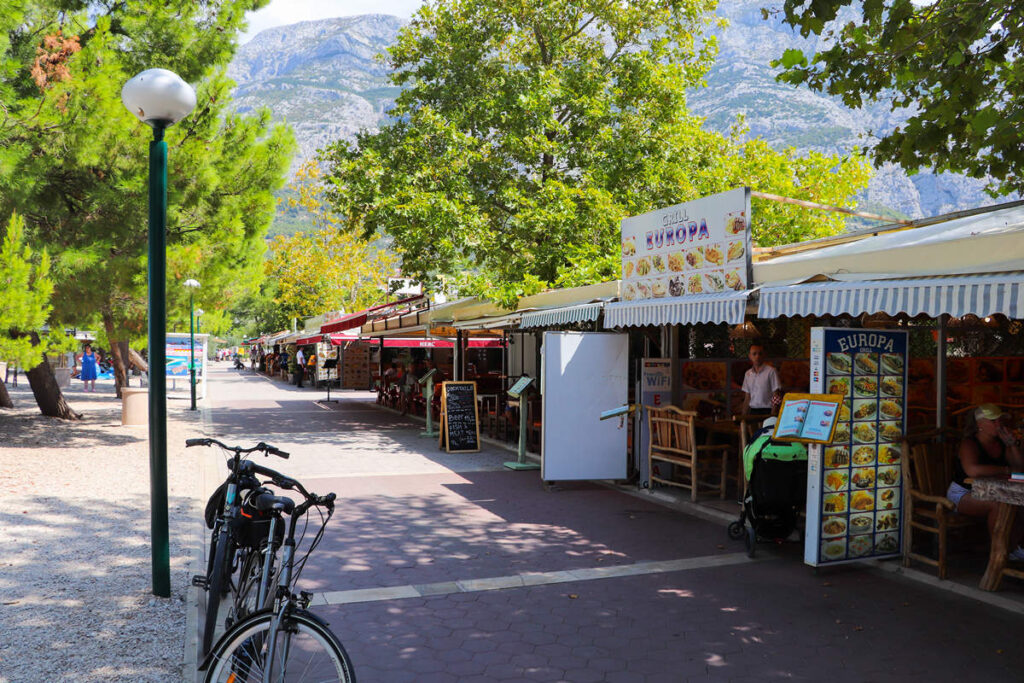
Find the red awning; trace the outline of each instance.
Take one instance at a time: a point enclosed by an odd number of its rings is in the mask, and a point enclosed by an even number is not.
[[[385,338],[382,345],[386,348],[454,348],[455,342],[451,340],[444,339],[396,338],[389,339]],[[491,339],[472,339],[468,340],[468,348],[499,348],[503,346],[502,340],[497,338]]]
[[[345,316],[338,320],[325,324],[321,326],[321,334],[340,332],[362,326],[367,321],[367,311],[360,311],[362,312],[352,314]]]
[[[349,335],[337,333],[328,335],[318,334],[305,337],[299,339],[294,343],[297,345],[305,345],[314,344],[323,341],[325,336],[328,336],[331,343],[336,346],[351,341],[359,341],[360,337],[353,335]]]

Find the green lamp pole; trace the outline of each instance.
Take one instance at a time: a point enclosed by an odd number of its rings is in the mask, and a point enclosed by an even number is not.
[[[201,317],[204,315],[205,311],[200,308],[195,309],[196,329],[196,334],[201,334]]]
[[[194,349],[196,320],[194,304],[194,290],[200,287],[200,283],[194,279],[188,279],[182,284],[190,289],[190,362],[189,366],[190,378],[191,410],[196,411],[196,382],[195,359]]]
[[[121,95],[125,107],[142,121],[152,127],[153,138],[149,146],[148,310],[149,410],[148,418],[151,490],[151,546],[153,594],[162,597],[170,597],[169,536],[166,449],[166,224],[167,202],[167,145],[163,138],[165,129],[187,116],[196,105],[195,91],[177,75],[164,69],[149,69],[138,74],[124,85]]]

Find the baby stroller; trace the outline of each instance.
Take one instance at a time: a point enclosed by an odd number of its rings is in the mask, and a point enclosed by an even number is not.
[[[773,541],[780,542],[788,538],[797,526],[798,517],[806,502],[807,456],[806,448],[802,444],[786,442],[776,442],[771,439],[771,427],[761,431],[743,453],[748,482],[739,519],[728,526],[729,538],[735,540],[743,538],[749,557],[754,557],[757,541]],[[749,519],[750,527],[745,525]]]

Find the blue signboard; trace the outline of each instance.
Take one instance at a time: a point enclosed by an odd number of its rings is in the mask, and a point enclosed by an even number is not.
[[[894,556],[900,553],[903,518],[902,497],[901,443],[906,425],[907,335],[906,331],[842,328],[811,328],[811,393],[841,394],[844,398],[839,410],[839,419],[830,445],[812,445],[809,449],[807,527],[805,539],[805,562],[814,566],[861,559]]]

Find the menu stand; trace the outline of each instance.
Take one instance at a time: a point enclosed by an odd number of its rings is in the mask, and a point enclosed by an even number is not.
[[[329,370],[337,368],[338,362],[338,358],[331,358],[324,361],[322,368],[326,370]],[[327,386],[327,398],[316,401],[320,403],[338,402],[338,400],[330,398],[331,379],[329,377],[326,382]]]
[[[525,455],[527,420],[524,397],[534,381],[531,377],[524,375],[507,392],[510,397],[519,401],[519,436],[517,461],[507,461],[503,463],[504,467],[517,471],[540,469],[540,464],[526,461]]]
[[[426,373],[418,379],[418,383],[424,387],[423,392],[423,397],[425,398],[426,420],[426,431],[419,433],[423,437],[433,438],[438,436],[437,432],[433,431],[432,407],[433,399],[433,379],[437,371],[435,367]]]

